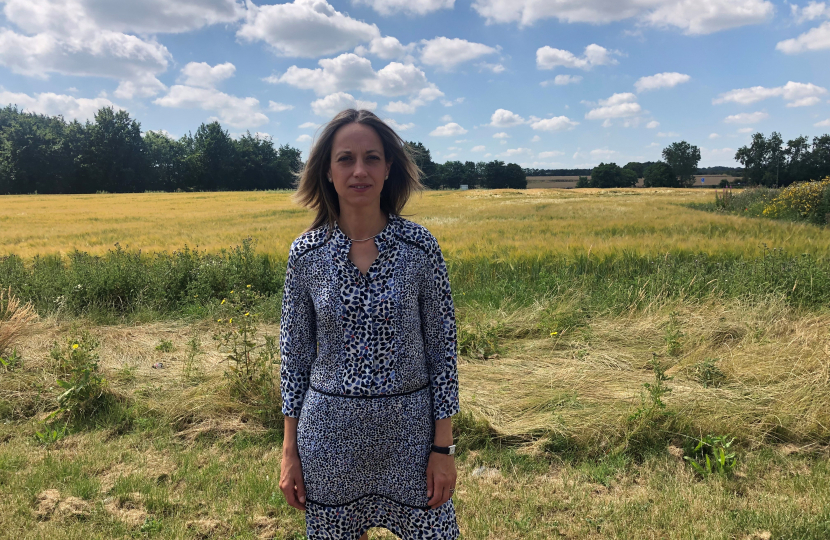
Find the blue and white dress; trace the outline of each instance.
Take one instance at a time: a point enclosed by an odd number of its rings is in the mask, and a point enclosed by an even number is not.
[[[428,507],[426,472],[436,420],[450,417],[459,411],[455,316],[446,266],[437,241],[424,227],[397,216],[390,216],[386,227],[374,238],[379,254],[364,276],[348,258],[352,241],[335,225],[330,232],[328,225],[304,233],[291,245],[285,281],[280,337],[283,414],[298,418],[298,446],[306,491],[306,523],[308,539],[356,540],[371,527],[385,527],[405,540],[426,539],[454,539],[459,535],[452,499],[434,511]]]

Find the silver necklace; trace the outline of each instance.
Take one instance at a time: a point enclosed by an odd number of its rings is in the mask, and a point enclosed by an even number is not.
[[[377,236],[386,229],[386,224],[383,229],[378,233],[370,237],[363,239],[352,239],[347,236],[349,235],[345,235],[353,242],[363,242],[374,239]],[[387,223],[388,225],[388,220]],[[342,233],[342,228],[341,231]]]

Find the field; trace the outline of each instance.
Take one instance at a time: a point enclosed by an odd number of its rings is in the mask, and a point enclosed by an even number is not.
[[[830,535],[830,232],[822,227],[698,211],[683,205],[712,201],[710,190],[539,190],[430,192],[417,196],[404,212],[436,234],[449,265],[458,314],[462,415],[456,419],[460,476],[456,502],[464,539],[576,538],[823,539]],[[309,223],[309,214],[291,204],[289,192],[2,197],[1,254],[21,256],[23,267],[0,260],[0,284],[36,304],[40,319],[20,326],[17,365],[0,369],[0,536],[23,538],[303,538],[302,516],[285,505],[278,490],[280,423],[258,403],[241,399],[229,377],[227,355],[217,350],[212,337],[224,331],[221,301],[234,279],[166,303],[174,284],[160,292],[131,296],[124,291],[146,288],[145,276],[171,268],[153,263],[148,252],[171,253],[187,245],[218,256],[203,263],[232,266],[239,261],[227,250],[251,235],[256,241],[249,258],[283,264],[289,244]],[[85,329],[101,343],[96,352],[111,395],[108,405],[93,415],[62,424],[47,421],[58,402],[54,345],[78,344]],[[706,435],[734,437],[735,466],[699,475],[683,457]],[[278,332],[279,277],[262,278],[258,342]],[[74,249],[102,257],[85,261],[85,287],[99,292],[61,311],[49,295],[70,295],[78,283]],[[64,263],[51,266],[54,277],[39,271],[34,256],[62,254]],[[129,274],[122,288],[106,288],[113,269]],[[116,243],[147,258],[125,258],[110,251]],[[144,271],[127,273],[124,264],[144,265]],[[11,322],[0,316],[0,340]],[[198,275],[185,291],[203,286]],[[369,537],[391,538],[378,530]]]

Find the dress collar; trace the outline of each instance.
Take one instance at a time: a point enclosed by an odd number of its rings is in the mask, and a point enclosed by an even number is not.
[[[379,253],[383,253],[391,247],[394,242],[395,231],[397,230],[399,217],[393,215],[389,215],[386,225],[383,230],[374,237],[374,240],[378,249]],[[347,255],[351,249],[352,240],[341,230],[335,221],[332,231],[332,240],[333,244],[342,254]]]

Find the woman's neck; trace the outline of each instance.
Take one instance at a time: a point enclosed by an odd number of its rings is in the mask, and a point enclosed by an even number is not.
[[[381,232],[387,223],[387,216],[381,211],[379,207],[368,212],[364,207],[358,210],[342,207],[337,222],[339,227],[344,234],[353,240],[358,240],[371,237]]]

